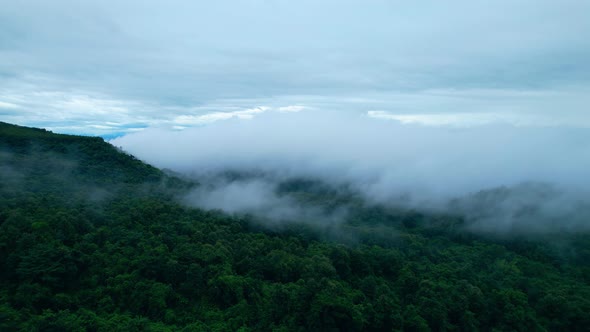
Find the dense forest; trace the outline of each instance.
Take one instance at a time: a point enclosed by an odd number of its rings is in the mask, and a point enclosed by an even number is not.
[[[269,227],[250,215],[227,215],[220,211],[207,211],[183,205],[177,197],[199,185],[198,180],[186,180],[153,167],[121,151],[100,138],[53,134],[45,130],[0,123],[0,331],[588,331],[590,327],[590,234],[565,233],[535,236],[478,234],[464,229],[462,217],[430,214],[365,204],[357,198],[339,196],[313,181],[292,180],[280,189],[327,208],[347,202],[353,209],[345,222],[322,227],[303,221]]]

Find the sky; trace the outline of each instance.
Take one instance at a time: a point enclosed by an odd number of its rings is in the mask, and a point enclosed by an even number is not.
[[[553,1],[538,0],[454,1],[244,0],[240,1],[68,0],[0,0],[0,120],[23,125],[47,128],[56,132],[103,136],[109,138],[135,133],[148,128],[163,128],[177,131],[228,120],[249,121],[266,114],[335,112],[360,115],[377,120],[432,127],[474,127],[500,123],[520,127],[589,128],[588,106],[590,102],[590,20],[590,2],[573,0]]]

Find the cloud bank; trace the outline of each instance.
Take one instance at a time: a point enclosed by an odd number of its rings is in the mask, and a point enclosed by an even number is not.
[[[256,208],[272,210],[273,206],[290,206],[274,193],[273,188],[284,179],[297,178],[319,179],[335,186],[346,185],[370,203],[436,211],[457,212],[484,224],[490,229],[523,228],[514,222],[533,223],[535,217],[550,215],[549,210],[554,212],[551,218],[553,224],[567,216],[569,222],[581,206],[587,206],[590,181],[590,135],[586,129],[573,127],[517,126],[501,123],[464,127],[409,124],[380,117],[329,112],[302,111],[295,113],[266,113],[251,119],[233,119],[178,131],[154,128],[135,133],[113,140],[113,144],[159,167],[172,169],[204,180],[225,172],[250,172],[267,176],[262,182],[235,181],[213,186],[207,193],[200,193],[195,200],[197,205],[208,208],[220,208],[230,212],[243,211],[250,212]],[[575,218],[576,229],[590,225],[585,214]],[[529,214],[523,212],[529,206]]]

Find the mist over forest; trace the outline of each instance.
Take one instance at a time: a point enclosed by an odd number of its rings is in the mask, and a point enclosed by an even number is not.
[[[184,174],[202,184],[183,200],[186,204],[209,209],[220,209],[229,213],[251,213],[271,219],[298,220],[312,219],[318,224],[318,207],[304,204],[280,189],[283,183],[296,179],[304,179],[316,181],[328,187],[337,195],[356,195],[366,204],[458,215],[466,218],[472,231],[504,233],[540,233],[589,231],[590,202],[588,193],[590,174],[589,136],[586,129],[556,126],[542,127],[522,127],[501,123],[466,127],[405,124],[395,120],[377,119],[368,115],[345,115],[334,112],[301,111],[286,113],[263,114],[254,118],[230,120],[183,130],[155,128],[113,139],[111,143],[149,163]],[[323,214],[326,220],[345,219],[347,204],[342,204],[336,214]]]

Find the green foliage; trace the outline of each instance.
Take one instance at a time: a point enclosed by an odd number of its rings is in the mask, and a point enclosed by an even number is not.
[[[336,205],[345,200],[355,206],[348,223],[328,234],[305,225],[288,225],[281,232],[264,229],[249,220],[183,207],[171,198],[191,186],[121,152],[98,138],[59,135],[0,123],[0,331],[411,331],[585,331],[590,324],[590,241],[586,234],[560,240],[561,250],[545,241],[530,239],[487,239],[456,230],[460,220],[419,214],[411,211],[394,211],[379,207],[365,207],[354,197],[335,197],[333,192],[307,181],[288,182],[281,190],[298,191],[304,199]]]

